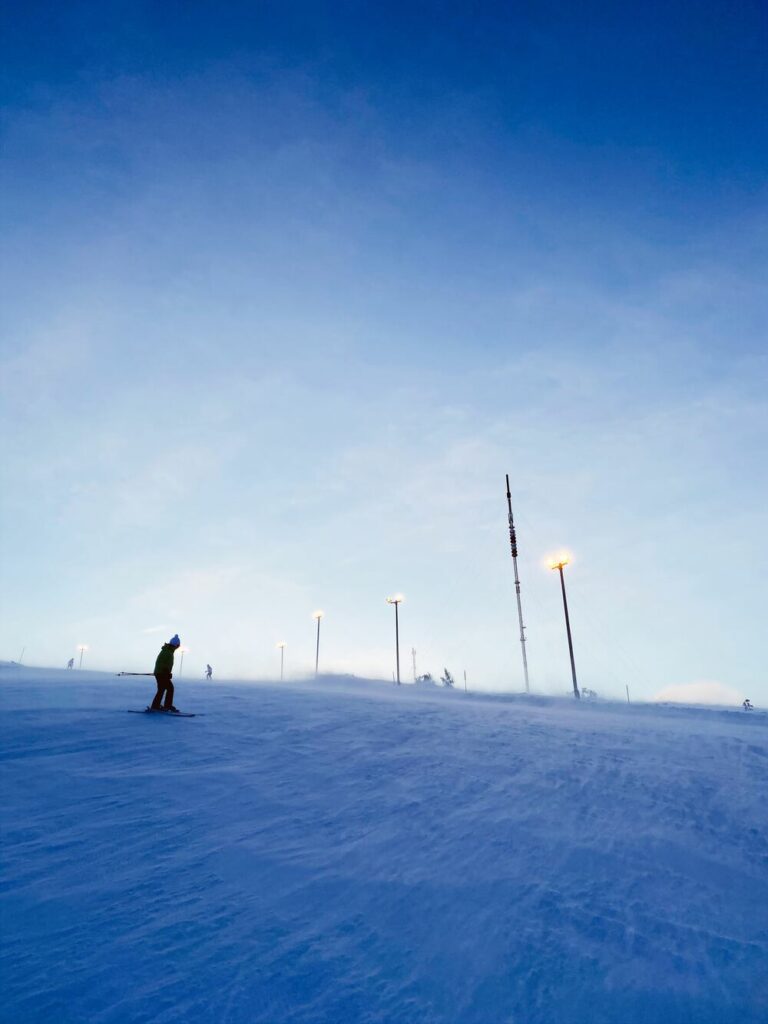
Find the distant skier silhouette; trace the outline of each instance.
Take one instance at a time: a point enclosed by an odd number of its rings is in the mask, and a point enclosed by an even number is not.
[[[210,664],[206,664],[206,670],[205,675],[206,679],[211,679],[213,673],[212,668]]]
[[[172,673],[175,653],[180,645],[180,638],[176,635],[163,645],[157,657],[154,672],[157,685],[157,692],[149,708],[154,711],[179,711],[173,704],[174,688],[172,681]]]
[[[70,670],[73,669],[74,665],[74,658],[70,658],[68,662],[66,667]]]
[[[743,708],[745,711],[752,710],[754,709],[750,699],[746,698],[743,702]]]

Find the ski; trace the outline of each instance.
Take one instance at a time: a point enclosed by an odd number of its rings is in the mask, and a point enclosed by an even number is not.
[[[161,710],[155,710],[148,708],[142,710],[134,709],[127,709],[128,713],[145,714],[162,715],[166,717],[197,717],[196,713],[179,712],[173,712]]]
[[[155,673],[145,672],[140,673],[138,672],[129,672],[121,671],[115,674],[118,676],[153,676]]]

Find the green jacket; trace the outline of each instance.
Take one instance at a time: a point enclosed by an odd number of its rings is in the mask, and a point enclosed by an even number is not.
[[[177,648],[167,643],[162,646],[155,664],[154,673],[172,673],[174,661],[174,655]]]

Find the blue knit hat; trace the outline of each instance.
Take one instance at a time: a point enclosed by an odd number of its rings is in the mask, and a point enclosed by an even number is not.
[[[180,647],[180,640],[178,634],[175,634],[168,642],[170,646],[176,647]]]

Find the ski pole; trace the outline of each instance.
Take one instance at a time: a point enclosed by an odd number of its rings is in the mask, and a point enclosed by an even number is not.
[[[141,672],[143,673],[135,672],[127,672],[121,671],[115,674],[118,676],[152,676],[155,674],[151,672]]]

